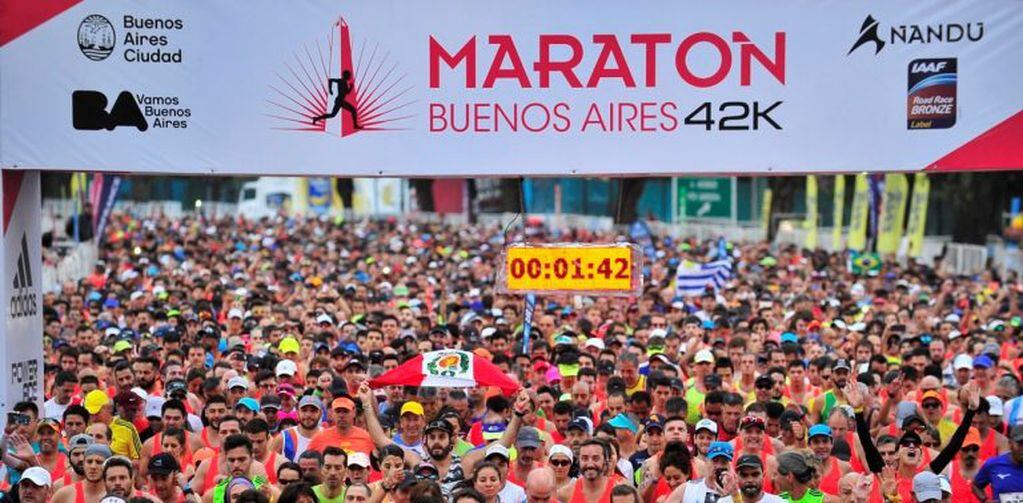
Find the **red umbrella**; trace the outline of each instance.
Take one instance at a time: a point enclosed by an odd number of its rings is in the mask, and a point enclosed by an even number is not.
[[[392,385],[465,388],[495,386],[501,389],[505,395],[510,395],[521,388],[520,384],[505,374],[496,366],[488,360],[479,357],[473,353],[459,350],[440,350],[419,355],[391,370],[369,381],[370,388],[379,388]]]

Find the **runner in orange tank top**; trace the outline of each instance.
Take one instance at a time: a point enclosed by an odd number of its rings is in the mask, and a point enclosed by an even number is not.
[[[831,428],[823,424],[817,424],[809,428],[808,433],[809,446],[817,459],[821,462],[823,472],[819,490],[827,494],[834,495],[839,495],[839,482],[842,476],[851,471],[849,463],[840,460],[831,454],[834,445],[832,432]]]
[[[608,474],[613,472],[614,467],[610,466],[610,454],[608,446],[597,440],[592,439],[583,443],[579,449],[579,477],[575,483],[562,487],[558,492],[558,500],[573,503],[589,503],[611,501],[611,492],[614,486],[614,481]]]

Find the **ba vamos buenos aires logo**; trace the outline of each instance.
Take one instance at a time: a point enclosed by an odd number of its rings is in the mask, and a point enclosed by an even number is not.
[[[275,74],[266,103],[269,109],[264,113],[275,121],[274,129],[324,133],[345,137],[361,132],[400,130],[409,129],[408,120],[414,117],[410,107],[414,102],[409,96],[412,88],[398,62],[392,60],[388,51],[378,43],[364,41],[354,51],[351,39],[351,30],[346,20],[340,16],[326,35],[313,42],[294,49],[291,56]]]

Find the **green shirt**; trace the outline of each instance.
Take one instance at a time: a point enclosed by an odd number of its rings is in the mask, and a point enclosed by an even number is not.
[[[688,424],[695,425],[702,417],[701,406],[704,402],[706,394],[699,391],[695,386],[695,379],[690,379],[686,384],[687,388],[684,397],[687,404],[687,411],[686,420]]]
[[[808,488],[808,489],[801,498],[797,500],[792,498],[792,497],[787,491],[778,495],[787,502],[796,503],[822,503],[825,497],[824,493],[816,489]]]
[[[342,490],[338,496],[334,498],[327,498],[325,495],[325,487],[321,484],[313,487],[313,490],[317,497],[318,503],[342,503],[344,500],[346,491],[343,487]]]

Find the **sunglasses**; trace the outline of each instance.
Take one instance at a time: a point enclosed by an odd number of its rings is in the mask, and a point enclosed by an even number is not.
[[[904,441],[899,443],[900,447],[915,448],[919,448],[921,444],[915,441]]]
[[[941,406],[940,402],[929,401],[921,404],[921,406],[925,409],[937,409],[941,407]]]
[[[552,466],[559,467],[564,467],[569,466],[573,463],[572,462],[567,460],[551,460],[550,463]]]
[[[975,445],[965,447],[961,448],[961,452],[964,453],[979,453],[980,449],[980,447]]]
[[[281,485],[288,485],[294,483],[300,482],[302,480],[300,479],[287,479],[279,478],[278,481]]]

